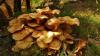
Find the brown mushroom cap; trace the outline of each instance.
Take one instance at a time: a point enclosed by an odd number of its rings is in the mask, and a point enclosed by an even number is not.
[[[46,29],[45,28],[44,26],[38,26],[34,28],[34,29],[38,31],[42,31]]]
[[[36,27],[40,25],[33,22],[30,23],[27,23],[27,25],[31,27]]]
[[[18,32],[14,33],[13,32],[12,38],[15,40],[22,40],[23,39],[31,33],[33,32],[33,29],[27,28],[26,26],[26,28]]]
[[[17,19],[21,20],[19,21],[31,20],[33,19],[28,15],[30,14],[23,14],[17,17]]]
[[[43,42],[45,43],[49,43],[53,40],[54,34],[53,32],[49,31],[47,33],[43,33],[45,34],[44,37]]]
[[[46,22],[46,26],[50,29],[55,29],[56,30],[62,22],[56,18],[52,18],[50,19]]]
[[[49,18],[45,15],[41,15],[37,17],[43,20],[43,19],[47,19]]]
[[[80,24],[79,20],[77,19],[79,18],[72,18],[68,16],[64,16],[66,17],[61,17],[63,18],[59,20],[65,21],[67,24],[71,25],[75,25],[79,26]]]
[[[41,31],[38,31],[34,30],[32,34],[33,39],[34,38],[38,38],[43,35]]]
[[[55,50],[59,50],[61,46],[61,42],[58,40],[54,39],[49,45],[48,47],[51,49]]]
[[[43,42],[44,36],[42,36],[38,38],[37,41],[37,45],[41,48],[47,48],[48,45],[47,44]]]
[[[67,38],[63,35],[61,35],[57,37],[60,41],[63,41]]]
[[[14,19],[10,21],[9,24],[8,31],[12,33],[13,33],[20,30],[24,27],[24,25],[21,21],[17,19]]]
[[[54,14],[60,14],[60,10],[54,9],[54,11],[53,9],[51,13]]]
[[[38,13],[47,12],[51,11],[49,7],[48,7],[41,9],[37,9],[36,12]]]
[[[44,33],[44,40],[43,38],[44,43],[48,43],[52,42],[52,41],[54,37],[60,35],[60,32],[55,32],[49,31],[46,33]]]
[[[23,40],[19,41],[16,41],[16,42],[12,49],[14,51],[18,51],[22,49],[25,49],[31,47],[32,43],[33,45],[33,40],[31,36],[29,36]]]
[[[39,13],[29,13],[29,16],[32,18],[36,18],[38,14]]]
[[[74,38],[69,34],[65,34],[67,44],[68,43],[69,44],[73,44],[74,43],[73,40]]]

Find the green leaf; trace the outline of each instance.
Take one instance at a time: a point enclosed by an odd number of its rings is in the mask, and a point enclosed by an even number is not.
[[[31,0],[30,2],[32,10],[34,11],[34,9],[42,4],[44,0]]]

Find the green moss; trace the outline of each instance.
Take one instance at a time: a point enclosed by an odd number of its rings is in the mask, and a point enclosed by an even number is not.
[[[100,56],[100,46],[95,46],[97,45],[91,43],[87,45],[86,50],[84,54],[84,56]]]

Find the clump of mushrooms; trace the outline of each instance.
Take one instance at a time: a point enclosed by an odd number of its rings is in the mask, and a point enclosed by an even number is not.
[[[41,9],[36,9],[36,12],[27,14],[23,14],[14,19],[12,19],[9,23],[8,30],[11,34],[12,32],[12,37],[15,41],[15,45],[12,48],[13,51],[17,51],[31,47],[32,44],[34,44],[34,41],[36,41],[37,45],[41,48],[46,49],[44,48],[56,50],[60,50],[63,40],[64,41],[69,44],[73,44],[73,39],[75,38],[71,35],[72,31],[71,26],[75,25],[78,26],[79,26],[80,23],[78,19],[76,18],[72,18],[68,16],[60,17],[55,17],[56,14],[57,16],[60,12],[61,11],[56,9],[52,10],[48,7]],[[33,42],[34,37],[37,40],[34,40]]]

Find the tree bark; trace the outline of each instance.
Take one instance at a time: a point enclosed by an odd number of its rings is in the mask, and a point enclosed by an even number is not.
[[[19,16],[17,15],[21,14],[21,0],[14,0],[14,16]]]

